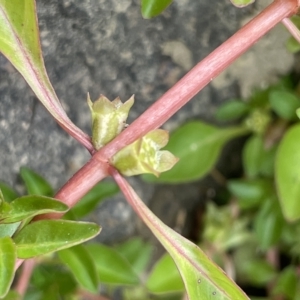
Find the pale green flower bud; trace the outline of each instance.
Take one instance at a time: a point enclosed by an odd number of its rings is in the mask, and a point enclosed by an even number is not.
[[[158,151],[166,145],[169,139],[169,135],[167,131],[158,129],[148,133],[143,137],[131,144],[125,147],[113,156],[110,162],[122,175],[130,176],[147,173],[151,173],[158,177],[161,172],[167,171],[172,168],[178,160],[173,154],[168,151]]]
[[[266,131],[271,120],[270,112],[268,110],[260,109],[255,109],[248,117],[245,121],[245,126],[251,130],[255,133],[262,134]]]
[[[116,100],[111,101],[101,94],[100,98],[93,103],[88,95],[87,101],[91,111],[92,115],[92,143],[96,150],[98,150],[102,147],[108,143],[113,139],[124,129],[130,108],[131,108],[134,102],[134,95],[127,101],[123,104],[119,98],[114,99]]]

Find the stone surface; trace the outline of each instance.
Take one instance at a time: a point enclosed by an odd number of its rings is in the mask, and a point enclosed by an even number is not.
[[[219,45],[238,29],[242,21],[252,12],[254,8],[238,9],[232,6],[230,1],[192,0],[175,1],[162,15],[152,20],[143,20],[140,13],[139,0],[85,0],[38,0],[37,4],[42,46],[46,65],[51,81],[69,116],[83,131],[90,132],[90,116],[86,101],[86,95],[89,91],[93,100],[101,93],[113,100],[117,95],[124,100],[135,94],[136,103],[129,119],[133,120],[170,87],[183,76],[192,65],[199,61]],[[20,189],[18,174],[20,166],[25,165],[39,172],[49,180],[58,189],[70,176],[88,160],[88,153],[60,128],[41,105],[23,80],[6,59],[0,56],[0,179]],[[234,69],[225,84],[213,84],[206,88],[164,126],[168,129],[172,129],[188,119],[199,117],[212,121],[212,114],[218,104],[228,99],[239,95],[239,82],[243,82],[243,74],[250,74],[248,70],[260,68],[260,63],[254,62],[258,55],[254,54],[238,69]],[[122,197],[118,196],[111,202],[104,202],[92,219],[97,219],[104,228],[102,240],[110,242],[114,239],[121,240],[135,232],[135,221],[133,212],[125,203]],[[141,182],[142,198],[148,203],[153,194],[154,187],[150,186],[146,193]],[[282,63],[274,56],[271,63],[275,65]]]
[[[224,88],[232,84],[232,82],[237,81],[240,88],[241,97],[245,99],[250,96],[254,88],[262,89],[276,82],[280,76],[288,73],[292,69],[295,64],[294,56],[289,53],[286,49],[285,44],[290,35],[283,25],[279,24],[250,49],[214,80],[212,82],[213,87],[220,89]],[[242,23],[245,23],[253,17],[253,15],[245,18]],[[268,3],[262,3],[265,5],[258,3],[258,7],[260,10]]]

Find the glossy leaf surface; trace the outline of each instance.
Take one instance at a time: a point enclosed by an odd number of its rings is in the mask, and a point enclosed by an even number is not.
[[[164,10],[171,4],[173,0],[141,0],[141,6],[142,14],[144,18],[150,18],[154,17],[158,15]]]
[[[162,173],[158,179],[153,176],[145,176],[143,177],[150,181],[172,183],[187,182],[199,179],[206,175],[214,166],[225,143],[226,143],[233,138],[247,133],[246,129],[242,127],[235,127],[223,129],[218,128],[199,121],[193,121],[182,126],[172,133],[168,145],[164,148],[180,159],[173,168],[169,171]]]
[[[292,221],[298,220],[300,217],[300,207],[299,203],[300,195],[300,167],[299,169],[300,161],[300,138],[299,140],[300,132],[300,125],[295,125],[290,128],[285,134],[279,145],[279,146],[275,163],[275,176],[278,194],[283,214],[287,220]]]
[[[236,299],[242,300],[249,299],[233,281],[214,263],[208,258],[200,248],[174,231],[159,220],[145,205],[124,178],[116,172],[113,172],[113,176],[122,191],[129,202],[141,218],[166,249],[172,257],[178,268],[183,280],[188,296],[190,300],[199,300],[225,299],[229,300]]]
[[[17,254],[19,258],[28,258],[49,253],[71,247],[84,242],[96,236],[100,232],[100,228],[97,224],[84,222],[78,222],[63,220],[40,220],[32,223],[23,228],[14,238],[14,240],[17,246]]]
[[[152,293],[165,293],[184,292],[184,285],[181,277],[176,265],[173,260],[169,254],[165,254],[154,266],[150,274],[146,283],[147,289]]]
[[[77,246],[62,250],[57,253],[61,261],[71,270],[73,275],[82,287],[93,293],[97,293],[98,282],[98,278],[95,266],[91,257],[89,253],[84,246],[78,244]]]
[[[52,198],[40,196],[31,195],[22,197],[16,199],[10,203],[10,209],[3,212],[5,213],[0,212],[0,220],[4,223],[11,223],[20,221],[28,218],[32,218],[37,215],[47,213],[55,212],[62,213],[68,211],[68,206],[59,201]]]
[[[0,238],[0,298],[4,297],[8,292],[14,277],[14,272],[16,257],[16,248],[14,243],[10,237],[3,237],[5,238]]]
[[[96,266],[101,283],[111,284],[116,285],[137,285],[140,281],[137,275],[132,268],[129,263],[122,255],[112,248],[101,244],[90,244],[86,246],[86,247],[92,258]]]

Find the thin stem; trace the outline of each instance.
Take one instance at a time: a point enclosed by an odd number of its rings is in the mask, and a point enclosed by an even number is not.
[[[109,175],[108,170],[109,164],[104,161],[100,161],[93,158],[81,168],[62,188],[56,195],[55,198],[60,200],[64,203],[70,207],[73,207],[93,186],[103,179]],[[47,219],[55,219],[60,218],[63,214],[55,214],[46,214],[37,216],[34,220]]]
[[[286,18],[282,20],[282,23],[294,38],[300,43],[300,32],[296,25],[290,20],[290,19]]]
[[[31,276],[36,263],[34,258],[30,259],[28,259],[24,262],[22,270],[19,278],[15,288],[18,293],[22,296],[24,296],[26,292]]]

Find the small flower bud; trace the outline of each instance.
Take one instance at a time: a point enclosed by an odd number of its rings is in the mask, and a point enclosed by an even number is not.
[[[169,139],[169,136],[167,131],[161,129],[157,129],[148,133],[143,137],[131,144],[125,147],[113,156],[111,160],[111,164],[123,175],[130,176],[147,173],[151,173],[158,177],[160,173],[168,170],[172,168],[178,160],[173,154],[168,151],[158,151],[166,145]]]
[[[134,102],[134,96],[133,96],[123,104],[119,98],[111,101],[101,94],[100,98],[93,103],[88,95],[87,101],[92,115],[92,143],[96,150],[98,150],[109,142],[113,139],[123,130],[126,125],[126,120],[128,116],[129,111],[132,106]]]

